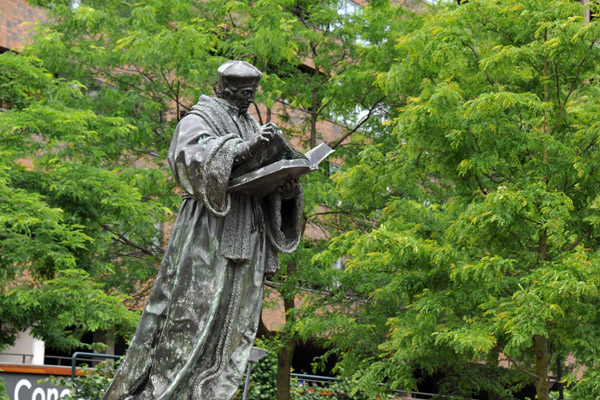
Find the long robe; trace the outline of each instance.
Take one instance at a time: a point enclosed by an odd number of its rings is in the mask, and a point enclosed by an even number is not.
[[[235,392],[245,368],[257,330],[260,316],[265,275],[275,274],[279,267],[276,253],[294,251],[301,235],[302,189],[292,199],[283,199],[278,192],[261,199],[246,194],[226,192],[238,145],[258,134],[259,126],[247,112],[241,114],[224,100],[203,96],[177,126],[169,151],[169,164],[185,193],[159,273],[126,356],[103,400],[206,400],[229,400]]]

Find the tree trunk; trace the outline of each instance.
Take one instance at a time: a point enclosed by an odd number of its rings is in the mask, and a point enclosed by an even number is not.
[[[296,345],[296,340],[289,340],[284,342],[277,355],[278,359],[277,372],[277,400],[290,400],[290,378],[292,361]]]
[[[535,368],[537,377],[536,377],[534,382],[538,400],[549,400],[549,396],[550,386],[548,376],[549,365],[548,346],[548,342],[547,338],[541,335],[535,335],[533,338],[536,362]]]
[[[548,378],[549,370],[548,339],[542,335],[534,335],[533,340],[535,355],[535,373],[536,377],[534,383],[536,390],[538,400],[549,400],[550,383]],[[539,252],[541,260],[545,261],[547,256],[547,243],[548,237],[546,228],[540,233],[539,244]]]
[[[290,400],[290,378],[293,356],[297,343],[296,338],[286,328],[281,337],[281,344],[279,348],[277,356],[278,360],[276,386],[277,384],[277,400]],[[282,293],[286,320],[286,326],[290,323],[289,318],[291,310],[295,308],[295,292],[290,293]],[[287,276],[294,275],[297,266],[294,262],[287,265]]]
[[[310,148],[312,149],[316,147],[317,125],[317,121],[319,112],[318,107],[319,107],[318,100],[319,89],[315,86],[312,91],[312,101],[310,113],[311,118],[310,139]],[[313,72],[316,80],[318,80],[319,72],[319,68],[316,64]],[[313,47],[313,53],[316,59],[316,47]]]

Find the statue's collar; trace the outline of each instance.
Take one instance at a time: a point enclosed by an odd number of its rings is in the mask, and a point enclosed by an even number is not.
[[[238,108],[230,103],[226,100],[218,97],[212,97],[212,99],[219,103],[219,104],[224,106],[234,114],[240,117],[245,116],[249,113],[247,111],[243,112],[240,112]]]

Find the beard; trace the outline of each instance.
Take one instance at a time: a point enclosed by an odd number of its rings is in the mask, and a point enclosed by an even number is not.
[[[244,113],[248,111],[250,104],[243,104],[241,105],[237,105],[237,106],[239,113]]]

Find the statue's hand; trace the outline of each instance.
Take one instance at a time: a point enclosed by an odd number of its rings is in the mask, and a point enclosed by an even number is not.
[[[279,129],[275,124],[269,122],[265,125],[261,126],[257,135],[249,140],[245,141],[238,146],[234,161],[234,166],[239,165],[253,156],[260,149],[265,146],[267,146]]]
[[[258,134],[253,138],[249,142],[249,150],[251,154],[255,153],[261,148],[269,143],[278,130],[277,126],[271,123],[267,123],[261,127]]]
[[[298,178],[293,178],[295,179],[290,180],[280,187],[279,188],[279,192],[280,192],[283,199],[290,199],[297,195],[298,192],[299,182]]]
[[[277,129],[277,127],[273,124],[266,124],[260,128],[259,133],[254,137],[249,140],[245,141],[238,145],[234,161],[234,166],[241,164],[253,156],[261,148],[267,145],[271,140]]]
[[[259,128],[262,131],[268,131],[273,133],[274,135],[278,130],[279,132],[279,128],[274,124],[275,123],[269,122]]]

